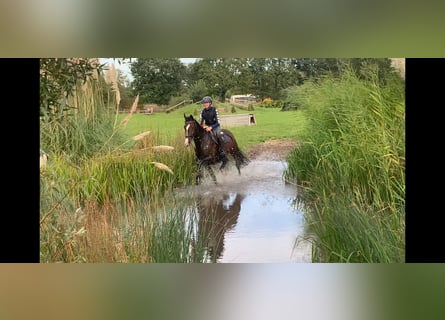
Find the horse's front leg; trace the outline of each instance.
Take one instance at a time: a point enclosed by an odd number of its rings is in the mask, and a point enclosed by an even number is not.
[[[200,184],[202,176],[202,161],[199,161],[198,159],[197,166],[197,172],[195,178],[195,184],[198,185]]]
[[[217,184],[217,182],[216,177],[212,168],[209,164],[206,165],[208,172],[209,170],[209,173],[211,177],[215,184]]]
[[[221,172],[226,166],[227,162],[227,158],[223,160],[221,165],[219,169]]]

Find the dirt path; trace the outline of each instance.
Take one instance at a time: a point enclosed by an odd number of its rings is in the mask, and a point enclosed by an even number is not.
[[[286,156],[293,150],[293,148],[297,146],[297,142],[290,140],[269,140],[262,143],[252,146],[246,150],[246,154],[250,160],[255,160],[285,160]]]

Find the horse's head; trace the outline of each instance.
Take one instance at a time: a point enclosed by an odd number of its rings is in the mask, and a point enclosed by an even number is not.
[[[184,123],[185,139],[185,145],[188,146],[190,145],[192,139],[196,136],[197,132],[197,126],[199,126],[198,122],[194,119],[192,115],[186,116],[184,113],[185,125]]]

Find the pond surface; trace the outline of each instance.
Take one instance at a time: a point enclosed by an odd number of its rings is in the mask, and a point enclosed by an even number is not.
[[[304,239],[305,235],[304,214],[298,208],[296,204],[297,189],[293,185],[285,183],[282,176],[287,164],[282,161],[260,160],[252,160],[249,165],[241,169],[241,176],[235,168],[230,166],[224,174],[215,169],[218,185],[213,184],[209,176],[206,176],[201,185],[189,187],[182,191],[195,199],[193,211],[198,213],[196,223],[197,235],[205,245],[206,251],[206,262],[227,263],[275,263],[298,262],[311,262],[311,244]]]

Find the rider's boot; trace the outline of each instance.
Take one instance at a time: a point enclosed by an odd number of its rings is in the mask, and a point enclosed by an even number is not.
[[[223,147],[224,145],[223,137],[220,136],[222,135],[218,135],[217,140],[218,138],[219,155],[220,160],[225,163],[227,161],[227,157]]]

